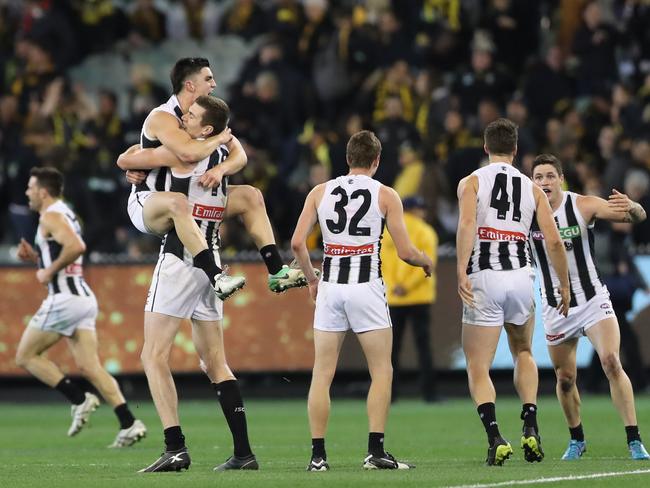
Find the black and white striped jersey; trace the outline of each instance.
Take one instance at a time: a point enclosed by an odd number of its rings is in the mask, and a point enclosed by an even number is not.
[[[386,216],[379,210],[379,192],[382,184],[366,175],[347,175],[328,181],[321,201],[317,210],[320,227],[323,236],[324,254],[322,269],[322,279],[327,282],[343,284],[365,283],[381,277],[380,246]]]
[[[570,308],[586,303],[598,293],[605,290],[594,260],[594,239],[593,228],[594,224],[585,222],[577,206],[577,193],[565,191],[561,205],[553,214],[566,250],[569,271],[570,291]],[[543,235],[535,221],[531,229],[531,245],[540,276],[542,300],[552,307],[556,307],[560,301],[558,277],[550,262]]]
[[[210,156],[198,162],[191,173],[180,175],[175,174],[173,170],[169,170],[170,178],[170,187],[169,191],[182,193],[187,196],[192,209],[192,213],[199,228],[205,237],[211,252],[217,252],[220,246],[219,233],[219,227],[224,218],[227,201],[227,194],[228,178],[224,177],[220,185],[212,189],[199,185],[199,179],[205,172],[226,159],[229,153],[226,146],[222,145]],[[160,254],[171,253],[189,265],[193,265],[192,255],[185,249],[174,228],[164,236],[160,250]]]
[[[56,273],[48,285],[48,290],[49,294],[57,294],[61,293],[82,296],[92,296],[93,294],[83,277],[83,255],[78,257],[75,261]],[[63,247],[51,237],[47,238],[43,236],[40,224],[37,230],[35,241],[36,247],[39,257],[39,268],[45,268],[51,265],[52,262],[58,258]],[[62,200],[58,200],[48,207],[45,212],[57,212],[63,214],[76,234],[81,235],[81,227],[75,214]]]
[[[138,185],[133,185],[132,192],[149,191],[169,191],[171,181],[169,168],[163,167],[146,170],[147,176],[145,180]],[[143,124],[141,131],[140,142],[141,148],[155,148],[163,145],[160,141],[151,137],[146,134],[146,127],[147,119],[154,113],[158,111],[163,111],[174,115],[178,120],[180,125],[183,114],[176,95],[172,95],[168,101],[152,110]]]
[[[530,255],[527,244],[529,231],[536,210],[532,181],[510,164],[494,162],[473,172],[478,178],[477,211],[477,234],[473,250],[468,264],[467,273],[469,274],[488,269],[497,270],[510,270],[522,268],[531,264]]]

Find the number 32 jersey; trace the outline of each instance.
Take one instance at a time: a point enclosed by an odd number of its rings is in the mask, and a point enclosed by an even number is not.
[[[322,280],[330,283],[349,284],[364,283],[381,278],[380,243],[386,217],[379,208],[379,192],[382,184],[366,175],[347,175],[328,181],[317,212],[323,238],[324,252],[322,271]]]
[[[533,182],[510,164],[494,162],[473,172],[478,178],[477,211],[477,236],[467,269],[468,275],[485,269],[500,270],[510,270],[522,268],[531,264],[528,242],[528,237],[536,208],[533,190]]]

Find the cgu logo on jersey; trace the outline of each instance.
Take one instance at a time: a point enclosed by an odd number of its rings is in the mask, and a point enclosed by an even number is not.
[[[496,229],[489,227],[478,227],[478,235],[479,239],[483,240],[504,241],[526,241],[527,239],[526,235],[520,232],[512,231],[508,231]]]
[[[198,219],[213,221],[219,222],[223,220],[225,207],[219,207],[204,205],[197,203],[195,203],[193,207],[192,215]]]
[[[559,228],[560,237],[564,240],[570,240],[581,235],[580,226],[578,225],[567,227]]]
[[[333,244],[324,243],[324,254],[331,256],[351,256],[368,254],[372,254],[374,251],[374,244],[369,244],[358,246],[353,246]]]

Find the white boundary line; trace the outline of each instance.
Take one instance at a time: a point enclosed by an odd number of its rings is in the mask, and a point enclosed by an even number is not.
[[[450,486],[446,488],[492,488],[506,486],[518,485],[539,484],[556,482],[561,481],[580,480],[632,475],[645,474],[650,474],[650,469],[641,469],[639,470],[617,472],[612,472],[596,473],[585,475],[574,475],[545,478],[540,478],[528,480],[515,480],[502,482],[482,484],[459,485]]]

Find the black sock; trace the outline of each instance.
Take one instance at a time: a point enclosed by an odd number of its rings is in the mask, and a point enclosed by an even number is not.
[[[166,451],[177,451],[185,447],[185,438],[183,434],[180,426],[173,426],[164,430],[164,439],[166,447]]]
[[[488,403],[483,403],[477,407],[477,411],[486,431],[488,437],[488,441],[491,447],[492,446],[496,437],[501,436],[498,428],[498,424],[496,420],[495,404],[490,402]]]
[[[631,442],[636,440],[641,441],[640,435],[639,432],[638,427],[637,425],[633,425],[631,426],[625,426],[625,429],[627,437],[627,441],[628,445]]]
[[[247,425],[244,406],[238,384],[236,380],[227,380],[213,385],[219,399],[220,404],[233,438],[234,450],[235,457],[246,457],[252,455],[252,451],[249,443],[247,431]]]
[[[527,403],[522,405],[522,412],[520,417],[524,422],[524,427],[533,427],[536,433],[540,432],[539,431],[537,423],[536,415],[537,411],[537,406],[534,404]]]
[[[270,274],[274,274],[278,272],[283,267],[283,263],[278,251],[276,244],[270,244],[261,248],[259,251],[263,259],[269,273]]]
[[[215,261],[214,256],[209,249],[205,249],[198,253],[193,259],[193,266],[203,270],[209,279],[211,284],[214,285],[215,281],[215,276],[223,271],[217,266]]]
[[[312,458],[319,458],[326,459],[325,442],[324,438],[312,438]]]
[[[85,400],[85,394],[69,377],[65,376],[55,387],[55,389],[61,392],[72,404],[77,405],[82,404]]]
[[[577,426],[572,428],[571,427],[569,428],[571,439],[576,441],[583,442],[584,440],[584,436],[583,427],[581,423]]]
[[[384,455],[384,433],[370,432],[368,440],[368,452],[374,456],[380,457]]]
[[[135,420],[133,415],[127,405],[127,402],[117,406],[114,410],[120,424],[120,428],[124,429],[128,428],[132,426]]]

